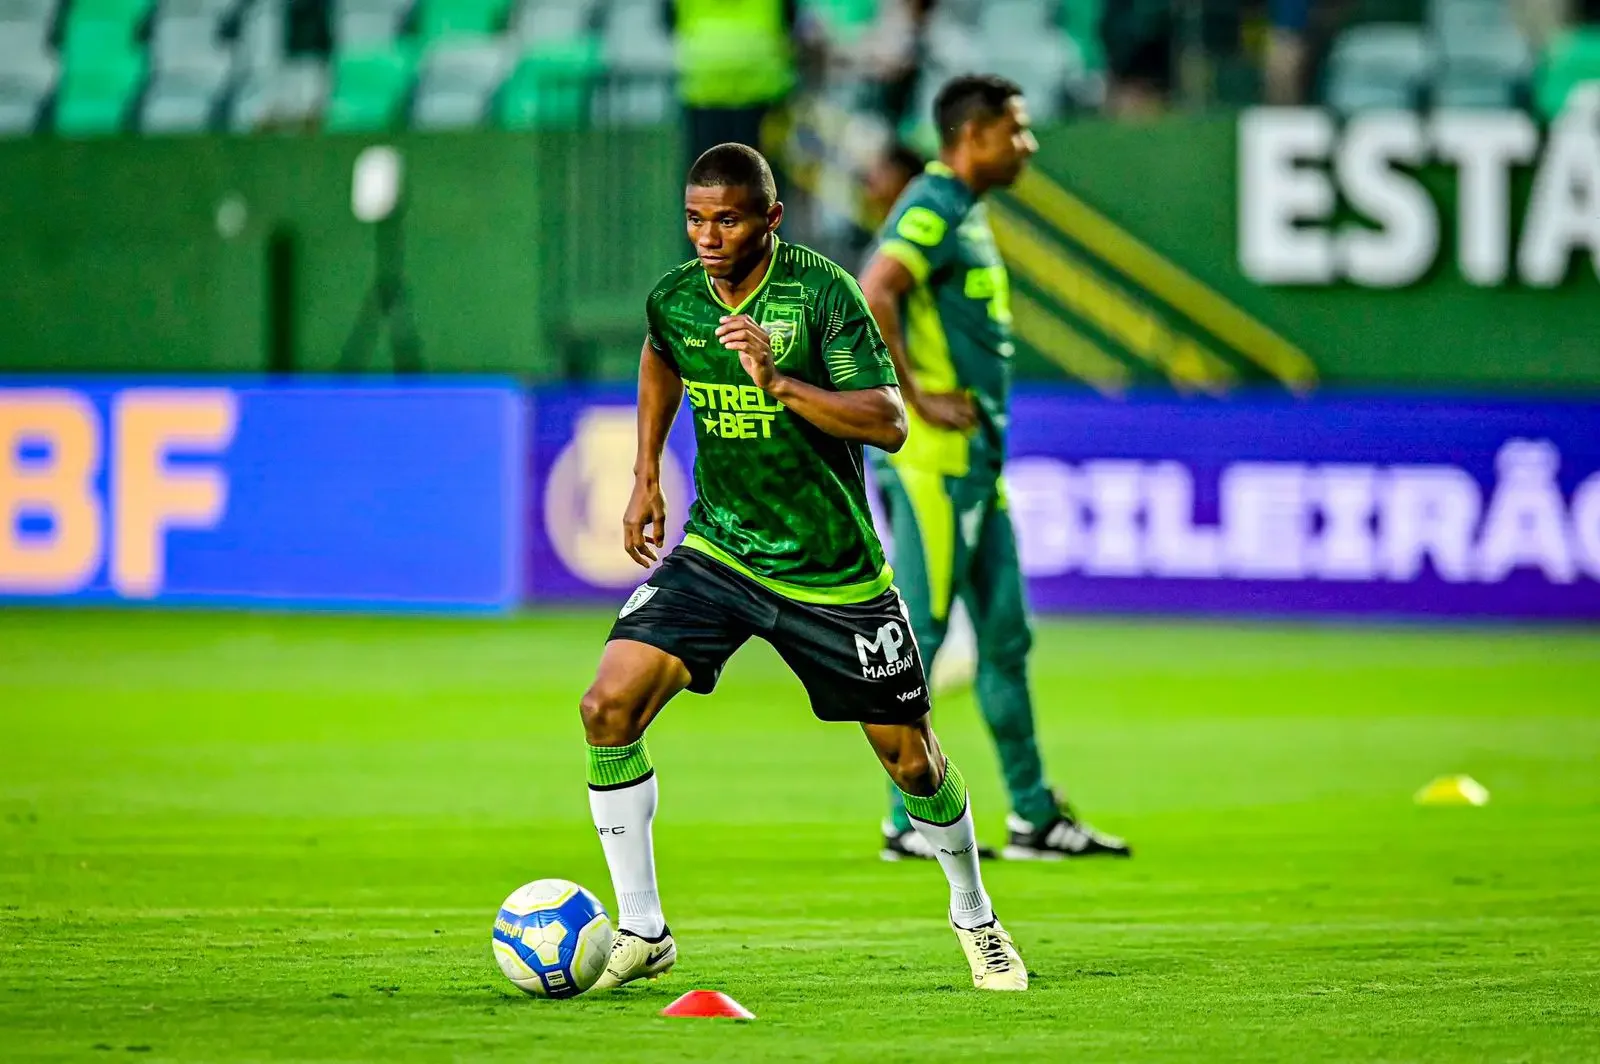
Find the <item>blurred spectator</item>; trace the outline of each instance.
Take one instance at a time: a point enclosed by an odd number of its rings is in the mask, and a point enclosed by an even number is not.
[[[1105,5],[1100,26],[1108,70],[1107,111],[1115,117],[1134,119],[1149,117],[1163,112],[1179,93],[1190,103],[1203,103],[1210,94],[1212,70],[1218,61],[1232,60],[1239,52],[1241,6],[1238,0],[1112,0]]]
[[[1542,48],[1568,26],[1577,23],[1591,23],[1600,21],[1600,0],[1510,0],[1517,23],[1536,51]]]
[[[668,9],[669,25],[676,35],[680,94],[685,111],[687,145],[691,161],[706,149],[729,140],[760,147],[762,126],[768,115],[786,100],[795,84],[795,62],[791,38],[797,18],[797,0],[673,0]]]
[[[1307,32],[1312,0],[1271,0],[1268,11],[1269,21],[1263,76],[1265,102],[1276,105],[1295,105],[1304,102],[1307,84]]]
[[[1126,0],[1106,4],[1102,18],[1101,29],[1110,79],[1106,108],[1113,116],[1125,118],[1149,117],[1164,110],[1173,88],[1173,20],[1170,0]]]
[[[887,0],[873,28],[862,44],[859,62],[866,77],[878,85],[882,113],[893,129],[899,129],[915,103],[917,87],[926,58],[926,27],[937,0]]]
[[[288,0],[287,9],[285,51],[292,56],[309,54],[327,56],[332,48],[332,5],[330,0]]]
[[[1511,5],[1517,24],[1535,51],[1542,49],[1548,42],[1569,21],[1570,0],[1511,0]]]

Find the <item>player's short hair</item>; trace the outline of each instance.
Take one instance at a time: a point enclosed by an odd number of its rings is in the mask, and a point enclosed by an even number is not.
[[[777,202],[776,183],[770,166],[760,151],[741,143],[729,142],[712,147],[699,156],[689,170],[686,182],[687,186],[708,188],[725,187],[741,187],[748,190],[757,208],[765,212]]]
[[[1011,80],[997,75],[962,75],[949,80],[939,91],[934,102],[934,117],[942,145],[948,147],[954,144],[966,122],[971,120],[990,121],[1003,116],[1009,99],[1023,95],[1021,87]]]

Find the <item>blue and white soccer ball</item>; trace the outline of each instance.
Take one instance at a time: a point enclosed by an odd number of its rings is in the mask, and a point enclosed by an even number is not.
[[[493,952],[501,970],[516,986],[531,995],[554,998],[573,997],[589,989],[604,971],[614,935],[611,922],[600,901],[586,889],[567,880],[541,879],[518,888],[503,902],[493,926]]]

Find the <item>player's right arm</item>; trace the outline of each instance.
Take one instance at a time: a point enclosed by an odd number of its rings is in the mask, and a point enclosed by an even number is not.
[[[976,412],[970,397],[960,390],[944,391],[921,388],[909,355],[900,307],[910,292],[952,253],[955,237],[947,221],[928,206],[912,203],[901,206],[891,220],[886,237],[880,243],[859,280],[868,305],[887,346],[907,405],[925,422],[937,428],[964,431],[976,423]]]
[[[650,336],[646,338],[641,353],[638,387],[637,438],[633,488],[623,521],[625,552],[639,565],[647,568],[657,560],[656,550],[664,547],[666,535],[666,511],[660,483],[661,459],[669,431],[682,399],[684,387],[681,377],[667,355],[657,349],[653,322]]]

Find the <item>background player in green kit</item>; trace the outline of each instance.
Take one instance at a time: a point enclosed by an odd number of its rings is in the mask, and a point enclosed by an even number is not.
[[[1007,434],[1012,345],[1008,274],[996,246],[981,198],[988,190],[1013,184],[1036,149],[1020,87],[1003,78],[970,76],[949,81],[935,99],[935,118],[941,138],[941,157],[907,187],[891,211],[861,283],[899,372],[908,408],[909,433],[898,453],[875,456],[874,469],[885,495],[896,551],[896,565],[919,646],[931,663],[945,637],[952,605],[958,595],[965,601],[977,634],[976,696],[997,748],[1012,805],[1004,856],[1016,859],[1047,859],[1098,854],[1129,855],[1128,845],[1081,822],[1047,785],[1038,749],[1025,663],[1031,640],[1015,540],[1001,481]],[[891,815],[884,825],[884,858],[937,856],[916,833],[898,792],[891,791]]]
[[[752,635],[768,640],[801,681],[820,720],[859,722],[950,882],[949,915],[979,989],[1024,990],[1028,974],[982,887],[967,788],[929,730],[927,678],[868,511],[862,445],[898,450],[905,438],[905,416],[892,363],[855,281],[831,261],[776,236],[783,213],[767,162],[751,147],[725,143],[702,154],[688,173],[684,220],[698,256],[667,274],[646,299],[648,330],[641,356],[634,488],[623,526],[624,549],[642,566],[653,564],[666,532],[659,463],[670,425],[686,393],[697,434],[696,497],[686,523],[686,537],[624,604],[581,707],[587,742],[590,804],[617,896],[618,930],[600,989],[658,976],[677,960],[657,889],[652,838],[658,787],[643,733],[654,716],[682,689],[709,694],[729,656]]]

